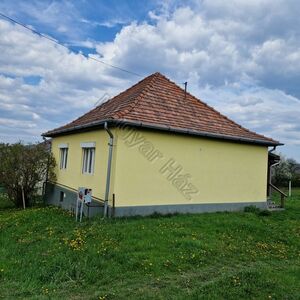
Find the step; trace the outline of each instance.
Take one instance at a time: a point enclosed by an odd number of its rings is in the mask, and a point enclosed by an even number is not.
[[[276,207],[268,207],[268,210],[271,211],[284,211],[285,209],[286,208]]]

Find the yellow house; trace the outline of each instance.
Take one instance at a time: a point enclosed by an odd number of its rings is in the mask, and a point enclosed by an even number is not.
[[[49,203],[62,206],[67,209],[75,209],[78,187],[92,188],[93,202],[85,207],[85,213],[91,215],[97,213],[116,216],[147,215],[156,212],[164,214],[177,212],[190,213],[239,210],[251,204],[261,208],[267,208],[268,156],[268,147],[275,147],[281,144],[277,141],[250,131],[237,124],[182,89],[159,73],[155,73],[70,123],[66,125],[47,132],[43,136],[52,138],[52,151],[57,162],[56,172],[57,178],[56,182],[47,182],[46,198]]]

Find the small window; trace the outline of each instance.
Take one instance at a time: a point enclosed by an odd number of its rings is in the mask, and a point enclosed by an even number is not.
[[[60,148],[60,169],[66,169],[67,167],[68,150],[68,148]]]
[[[95,151],[95,148],[93,147],[89,148],[83,148],[83,160],[82,173],[87,174],[93,174],[94,172]]]
[[[60,202],[63,202],[65,195],[65,194],[62,190],[60,193]]]

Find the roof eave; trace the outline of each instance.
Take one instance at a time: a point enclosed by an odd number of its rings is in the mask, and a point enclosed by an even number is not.
[[[240,137],[227,135],[194,130],[181,128],[178,128],[142,122],[127,120],[107,119],[104,120],[93,122],[83,125],[79,125],[65,129],[50,131],[42,134],[42,136],[47,137],[52,137],[69,134],[79,131],[91,129],[102,125],[106,122],[114,126],[123,125],[127,125],[135,127],[140,127],[150,129],[165,131],[198,136],[210,138],[219,139],[237,142],[242,143],[247,143],[260,145],[267,146],[281,146],[285,144],[275,141],[270,141]]]

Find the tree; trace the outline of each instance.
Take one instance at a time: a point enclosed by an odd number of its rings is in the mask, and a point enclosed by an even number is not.
[[[25,145],[21,143],[16,143],[14,144],[0,144],[0,182],[4,187],[10,199],[19,207],[23,205],[23,196],[24,194],[25,204],[27,207],[30,203],[30,199],[36,195],[38,186],[41,182],[45,181],[47,177],[52,180],[55,180],[54,168],[55,166],[55,161],[51,153],[47,149],[43,143],[37,144]]]
[[[300,186],[300,164],[295,160],[290,158],[286,160],[289,164],[292,175],[291,179],[292,183],[292,186]]]
[[[289,181],[292,181],[292,185],[297,187],[300,183],[299,165],[296,160],[290,158],[286,159],[283,155],[281,155],[281,159],[279,165],[274,167],[272,176],[272,180],[275,185],[280,186],[287,186]]]

